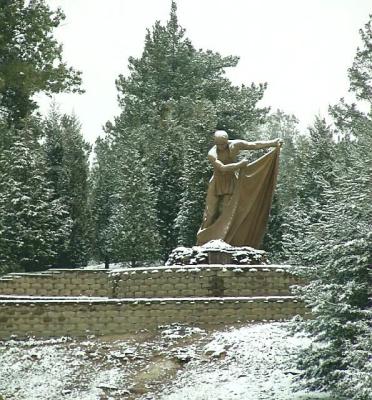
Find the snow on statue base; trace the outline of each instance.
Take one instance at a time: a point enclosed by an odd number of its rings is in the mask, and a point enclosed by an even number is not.
[[[173,250],[169,256],[166,265],[185,265],[208,264],[230,264],[247,265],[268,264],[267,256],[265,251],[246,246],[238,247],[230,245],[221,240],[212,240],[201,246],[194,246],[190,248],[184,247],[178,247]]]

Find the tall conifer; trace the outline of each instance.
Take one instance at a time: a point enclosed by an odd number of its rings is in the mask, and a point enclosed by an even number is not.
[[[83,138],[80,129],[80,124],[75,116],[60,115],[54,107],[50,113],[44,124],[44,132],[45,138],[44,145],[46,161],[46,175],[54,190],[55,196],[66,206],[72,225],[67,248],[57,257],[56,266],[63,267],[79,267],[87,265],[90,255],[89,241],[90,223],[90,212],[88,208],[88,188],[89,158],[90,147]]]
[[[298,324],[297,328],[309,334],[313,340],[313,344],[299,355],[297,364],[301,372],[302,385],[311,389],[324,390],[341,399],[356,400],[370,400],[372,391],[372,322],[371,295],[372,279],[371,272],[372,236],[371,229],[372,213],[371,190],[372,162],[371,150],[372,144],[372,122],[371,113],[362,113],[356,104],[350,105],[343,101],[330,109],[336,124],[339,141],[330,148],[329,134],[323,122],[319,121],[312,132],[312,143],[324,144],[316,150],[313,146],[308,158],[311,176],[304,188],[309,194],[308,208],[301,208],[306,213],[291,219],[292,226],[287,235],[287,249],[291,261],[298,265],[297,270],[306,280],[307,284],[298,290],[299,295],[310,306],[313,318]],[[372,45],[371,20],[362,31],[363,49],[358,49],[353,66],[350,71],[351,88],[360,100],[371,101],[372,85],[372,65],[370,56]]]
[[[158,231],[160,236],[160,253],[162,258],[166,258],[170,251],[181,241],[191,245],[201,221],[201,215],[208,178],[209,168],[206,159],[208,147],[211,143],[212,133],[215,129],[227,129],[232,137],[242,137],[263,121],[267,113],[267,109],[257,107],[257,103],[263,96],[265,85],[235,86],[225,77],[225,69],[237,66],[238,58],[230,56],[224,57],[211,51],[196,50],[185,35],[185,30],[179,26],[176,10],[176,4],[173,0],[169,21],[163,26],[159,21],[147,33],[143,52],[141,58],[129,58],[129,76],[120,75],[116,83],[119,94],[119,103],[123,111],[109,127],[113,138],[113,149],[116,141],[120,142],[122,136],[129,134],[144,161],[155,198]],[[204,112],[206,118],[204,122],[199,119]],[[192,153],[195,157],[193,166],[191,158]],[[196,157],[193,147],[199,151]],[[198,208],[193,207],[198,200]]]
[[[41,149],[32,140],[28,143],[27,139],[28,133],[24,131],[20,132],[13,131],[14,139],[18,137],[11,146],[0,153],[0,263],[2,267],[11,270],[19,269],[29,271],[46,269],[54,264],[58,254],[66,248],[67,244],[66,240],[70,232],[71,223],[65,206],[55,194],[45,177],[45,165]]]

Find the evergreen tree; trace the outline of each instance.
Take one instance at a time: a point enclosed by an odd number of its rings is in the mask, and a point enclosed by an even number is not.
[[[37,108],[32,96],[40,91],[48,94],[66,91],[79,91],[80,80],[80,73],[69,67],[62,60],[62,46],[53,38],[53,30],[58,27],[65,17],[60,8],[52,12],[44,0],[35,0],[28,2],[24,0],[0,0],[0,112],[6,119],[9,125],[16,124],[17,126]]]
[[[90,176],[90,189],[89,202],[92,215],[92,249],[94,258],[98,261],[104,261],[106,269],[110,263],[116,261],[112,244],[111,219],[115,202],[115,196],[113,189],[117,183],[115,179],[116,171],[113,167],[112,154],[110,140],[109,136],[104,139],[98,138],[95,144],[95,157]]]
[[[286,114],[282,110],[278,110],[274,113],[269,115],[264,125],[259,128],[259,138],[262,140],[271,140],[278,137],[282,139],[284,144],[281,150],[280,159],[279,172],[276,189],[274,193],[273,199],[267,231],[264,239],[263,248],[270,254],[270,260],[280,261],[283,257],[283,248],[282,237],[285,230],[285,220],[284,216],[296,200],[298,193],[298,189],[302,184],[299,180],[297,165],[300,157],[301,145],[303,139],[300,135],[298,128],[298,121],[295,116]]]
[[[81,132],[81,126],[76,116],[63,115],[61,122],[64,131],[65,147],[66,148],[64,161],[67,172],[68,180],[69,198],[66,204],[72,224],[66,263],[77,267],[86,266],[91,255],[89,239],[91,226],[91,217],[88,201],[89,156],[91,149],[90,144],[85,141]]]
[[[313,343],[310,348],[299,354],[298,365],[301,371],[302,385],[311,389],[326,390],[341,399],[354,400],[370,400],[372,391],[371,373],[372,369],[372,315],[370,293],[372,281],[371,273],[367,266],[371,264],[372,236],[371,232],[372,208],[370,194],[372,170],[372,158],[370,149],[372,145],[372,113],[363,114],[355,104],[349,105],[342,101],[330,110],[334,117],[340,140],[335,150],[330,153],[326,150],[321,157],[315,157],[313,153],[310,158],[317,167],[314,172],[322,171],[324,177],[316,176],[307,187],[312,195],[312,207],[297,214],[286,237],[287,247],[291,261],[298,265],[297,270],[309,283],[297,291],[310,308],[314,317],[297,325],[298,329],[304,331],[312,337]],[[350,72],[351,88],[360,100],[370,101],[372,70],[370,60],[370,51],[372,44],[371,26],[369,22],[362,34],[364,48],[358,51],[352,68]],[[336,155],[332,162],[334,170],[332,175],[324,167],[327,163],[323,160]]]
[[[325,120],[318,117],[316,118],[313,126],[309,128],[310,139],[306,162],[306,168],[307,178],[303,187],[304,192],[303,195],[304,202],[308,199],[315,199],[319,200],[322,194],[324,184],[325,185],[331,185],[334,177],[334,161],[335,143],[333,139],[333,133],[330,127],[326,124]]]
[[[371,261],[371,231],[372,209],[370,201],[370,169],[366,168],[366,160],[372,161],[369,155],[361,162],[355,161],[354,166],[347,170],[340,168],[333,184],[324,190],[322,202],[314,202],[318,218],[317,222],[302,220],[302,235],[291,235],[287,237],[292,262],[301,265],[297,270],[310,283],[299,290],[300,297],[311,307],[313,318],[299,325],[313,338],[313,345],[300,354],[298,365],[302,371],[301,378],[305,379],[305,386],[311,389],[330,391],[346,399],[368,400],[372,389],[370,380],[371,364],[371,351],[367,344],[371,344],[372,313],[368,305],[368,288],[371,284],[367,266]],[[350,386],[350,379],[354,373],[353,379],[355,385]]]
[[[45,268],[55,264],[57,255],[64,251],[70,231],[70,223],[69,214],[65,206],[51,186],[45,176],[45,164],[39,141],[43,133],[40,122],[32,113],[37,107],[33,96],[40,92],[48,94],[64,91],[79,91],[80,73],[69,67],[62,60],[62,46],[53,38],[53,29],[59,26],[64,17],[62,10],[52,11],[43,0],[35,0],[28,2],[21,0],[1,0],[0,5],[0,154],[1,173],[0,180],[1,259],[11,268],[19,268],[29,270]]]
[[[208,101],[199,101],[187,114],[187,119],[189,123],[189,127],[185,127],[185,131],[183,135],[185,141],[184,145],[183,166],[181,177],[182,189],[181,205],[176,220],[176,226],[178,230],[178,244],[191,247],[195,245],[197,232],[202,220],[205,203],[206,192],[208,181],[211,175],[211,169],[208,161],[206,155],[211,145],[211,138],[203,132],[211,132],[216,124],[216,116],[214,106]]]
[[[179,25],[176,13],[176,5],[173,0],[169,20],[164,27],[157,21],[151,31],[147,32],[143,54],[139,59],[129,58],[130,76],[119,76],[117,83],[119,103],[123,111],[109,128],[115,142],[130,131],[136,147],[145,160],[154,193],[160,239],[160,254],[164,259],[177,244],[178,239],[189,243],[201,222],[199,208],[193,213],[193,201],[191,196],[195,194],[200,200],[200,194],[205,191],[205,179],[208,167],[204,159],[199,167],[203,169],[195,177],[195,182],[191,181],[192,174],[186,175],[185,168],[189,168],[191,162],[190,158],[190,143],[203,144],[200,150],[206,151],[206,143],[210,143],[210,135],[213,130],[225,128],[234,137],[250,131],[262,122],[268,110],[257,108],[257,103],[263,96],[265,85],[235,87],[224,76],[225,68],[237,66],[238,57],[224,57],[211,51],[196,50],[185,36],[185,31]],[[196,122],[200,104],[208,104],[208,123],[201,129],[202,121]],[[186,216],[190,216],[193,226],[187,226],[183,232],[178,231]]]
[[[115,199],[111,217],[109,221],[110,231],[110,237],[115,258],[123,262],[130,262],[131,266],[136,266],[138,262],[142,261],[155,260],[159,257],[159,236],[157,228],[157,218],[155,206],[156,198],[150,183],[148,170],[145,168],[144,161],[139,152],[135,147],[127,145],[128,136],[126,140],[119,145],[116,150],[117,164],[120,167],[116,171],[115,181],[119,190]]]
[[[284,222],[282,225],[281,236],[297,235],[302,236],[304,228],[304,217],[308,223],[317,223],[320,217],[318,211],[326,200],[323,194],[326,189],[332,185],[336,175],[335,166],[336,143],[333,138],[334,133],[324,120],[316,117],[313,127],[309,127],[309,137],[299,136],[296,141],[295,146],[296,150],[293,162],[293,171],[296,182],[292,187],[294,190],[291,198],[285,195],[286,205],[283,209],[282,218]],[[286,257],[285,252],[281,256],[285,261]],[[298,219],[298,215],[302,215],[302,219]]]
[[[88,203],[88,190],[89,156],[90,146],[84,140],[80,131],[80,124],[75,116],[70,117],[66,115],[61,116],[54,107],[46,120],[44,130],[45,140],[44,145],[47,170],[47,177],[53,188],[55,195],[66,207],[72,222],[72,226],[67,248],[58,255],[55,266],[62,267],[79,267],[87,265],[90,254],[89,247],[89,231],[90,227]]]
[[[55,196],[44,175],[45,166],[42,155],[41,149],[37,147],[32,138],[28,140],[32,133],[25,131],[20,132],[12,131],[14,142],[0,153],[0,264],[5,267],[1,272],[19,269],[29,271],[45,269],[51,266],[62,247],[66,245],[65,238],[69,236],[70,222],[67,212],[62,203]]]
[[[68,182],[67,171],[64,167],[65,151],[63,136],[63,130],[61,124],[61,116],[55,104],[53,104],[44,122],[43,132],[44,140],[43,145],[47,167],[46,172],[46,177],[52,186],[56,196],[63,198],[68,197],[67,180]]]
[[[363,44],[363,47],[358,49],[352,66],[349,70],[350,88],[355,94],[359,100],[368,101],[370,105],[372,101],[372,84],[371,80],[372,72],[371,43],[372,45],[372,13],[369,20],[363,29],[359,30]]]
[[[301,135],[298,126],[299,120],[293,115],[287,114],[280,110],[277,111],[269,115],[266,120],[265,124],[261,126],[258,133],[261,140],[271,140],[279,137],[284,143],[281,149],[280,160],[280,164],[277,189],[276,192],[280,198],[281,205],[289,205],[294,199],[299,184],[297,177],[298,171],[296,170],[297,166],[297,158],[300,148],[300,144],[303,139],[303,135]]]

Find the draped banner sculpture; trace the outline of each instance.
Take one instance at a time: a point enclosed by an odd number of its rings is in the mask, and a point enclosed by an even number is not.
[[[250,142],[242,140],[229,140],[226,131],[215,131],[215,144],[208,153],[208,158],[214,168],[214,173],[210,181],[207,194],[205,210],[202,225],[197,235],[197,244],[201,245],[211,240],[220,239],[231,245],[238,246],[249,246],[257,248],[261,245],[267,223],[278,171],[279,154],[282,143],[280,139],[262,142]],[[275,148],[250,164],[245,160],[236,162],[237,155],[243,150],[263,149],[270,147]]]

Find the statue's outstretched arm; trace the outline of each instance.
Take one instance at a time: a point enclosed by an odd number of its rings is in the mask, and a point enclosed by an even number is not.
[[[273,147],[281,146],[282,142],[282,140],[278,138],[273,140],[267,141],[260,141],[250,142],[243,140],[234,140],[233,143],[234,147],[238,150],[254,150],[266,148]]]

